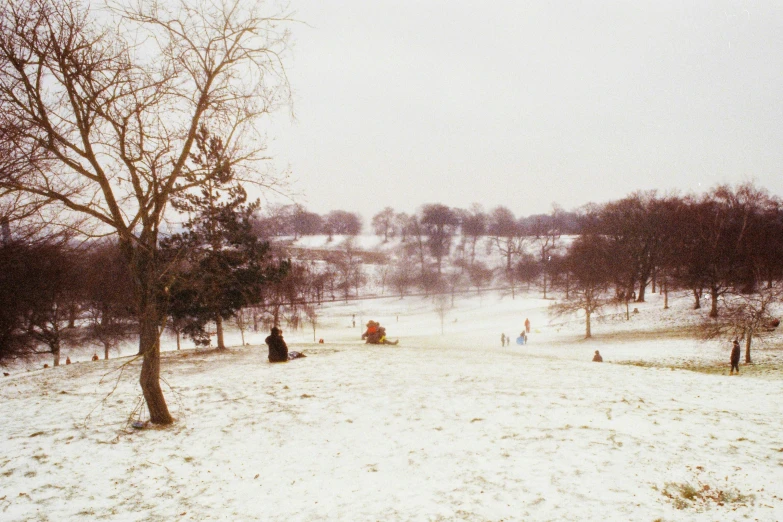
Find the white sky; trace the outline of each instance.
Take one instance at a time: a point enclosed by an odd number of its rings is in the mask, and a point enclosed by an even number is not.
[[[720,183],[753,180],[776,194],[783,194],[783,73],[783,2],[741,0],[532,2],[501,0],[492,2],[388,0],[292,0],[291,7],[301,24],[292,25],[294,50],[287,64],[294,95],[294,121],[281,113],[275,117],[270,148],[278,168],[290,167],[301,196],[296,199],[315,213],[338,209],[360,212],[366,220],[386,205],[407,213],[430,201],[465,208],[478,201],[488,210],[502,203],[519,216],[549,211],[554,201],[569,210],[588,202],[614,200],[638,189],[701,191]]]

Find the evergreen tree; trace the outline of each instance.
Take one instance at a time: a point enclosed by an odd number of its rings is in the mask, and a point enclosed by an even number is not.
[[[191,216],[184,224],[184,231],[174,235],[162,242],[165,253],[176,259],[176,271],[170,275],[171,284],[163,290],[168,294],[170,316],[183,326],[182,331],[198,344],[209,345],[210,341],[206,326],[211,320],[216,324],[217,348],[224,350],[223,321],[230,318],[244,306],[255,303],[260,295],[260,287],[270,278],[278,276],[288,268],[285,262],[275,267],[267,261],[269,244],[260,240],[252,231],[251,216],[258,207],[258,202],[247,203],[247,193],[235,177],[230,156],[225,150],[221,139],[211,135],[205,127],[201,127],[196,137],[196,151],[191,157],[192,167],[184,177],[184,183],[193,184],[196,190],[183,192],[171,201],[175,209]]]

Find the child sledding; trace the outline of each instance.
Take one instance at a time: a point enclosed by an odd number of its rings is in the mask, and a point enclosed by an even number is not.
[[[400,340],[391,341],[386,338],[386,330],[378,322],[370,320],[367,324],[367,330],[362,335],[362,339],[366,341],[367,344],[382,344],[397,345]]]

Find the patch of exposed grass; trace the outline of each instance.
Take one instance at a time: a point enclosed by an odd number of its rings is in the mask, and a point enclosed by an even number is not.
[[[617,364],[641,367],[646,368],[655,368],[675,370],[683,370],[690,371],[712,375],[719,375],[730,376],[730,368],[728,364],[719,364],[694,361],[679,362],[671,365],[661,361],[626,360],[613,362],[613,364]],[[762,363],[758,364],[741,364],[739,376],[758,378],[778,379],[783,377],[783,368],[777,363]]]
[[[710,504],[714,504],[718,506],[723,506],[727,504],[746,506],[755,502],[755,495],[746,495],[741,493],[737,490],[732,488],[721,489],[712,487],[708,484],[697,482],[695,485],[687,482],[680,483],[668,482],[660,492],[672,502],[675,508],[680,509],[687,509],[691,508],[698,509],[706,506]]]

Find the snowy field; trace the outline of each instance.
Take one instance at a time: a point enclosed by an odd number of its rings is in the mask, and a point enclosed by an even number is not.
[[[754,351],[755,367],[742,366],[740,377],[728,377],[729,343],[696,341],[683,318],[690,303],[685,297],[674,302],[673,310],[663,311],[660,296],[652,296],[628,322],[616,317],[592,325],[595,339],[584,342],[582,322],[548,318],[546,302],[533,293],[515,298],[493,294],[458,298],[442,324],[431,301],[421,298],[368,300],[325,306],[315,335],[326,343],[314,344],[312,328],[284,333],[290,349],[304,351],[309,357],[276,366],[267,364],[262,332],[248,334],[249,345],[222,352],[186,349],[164,353],[165,394],[177,423],[170,428],[133,430],[129,422],[146,418],[137,384],[140,362],[128,357],[96,362],[83,361],[53,369],[17,370],[0,381],[5,436],[0,457],[0,521],[120,520],[131,521],[506,520],[567,520],[670,521],[783,520],[783,381],[780,343],[770,342]],[[368,319],[380,320],[400,346],[369,346],[358,339]],[[527,316],[533,324],[529,345],[500,347],[500,333],[517,337]],[[606,363],[589,362],[599,348]]]

